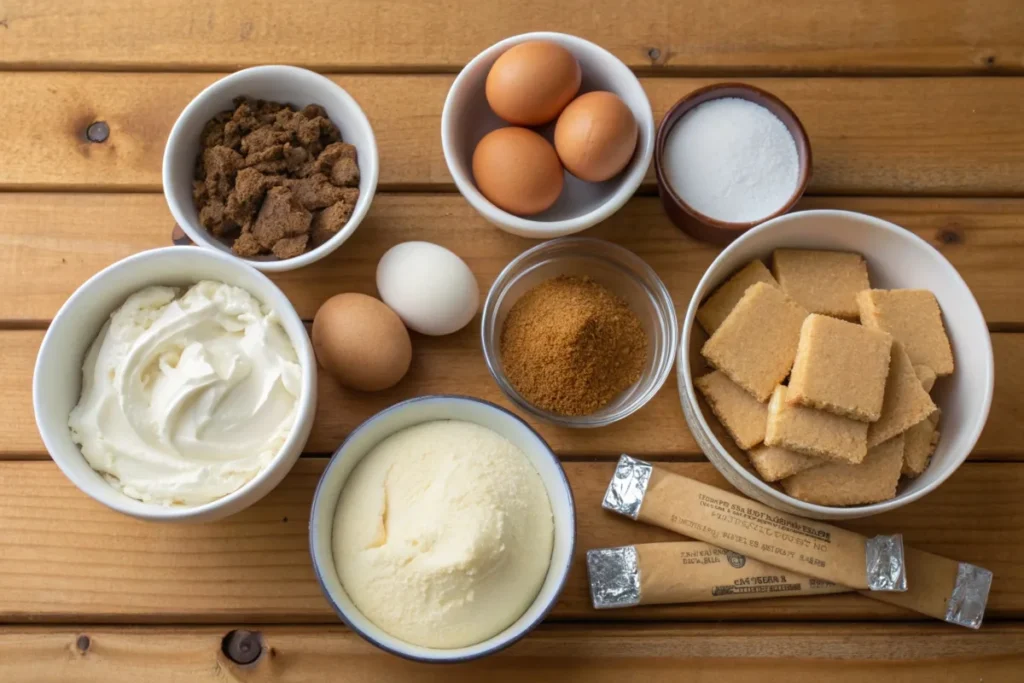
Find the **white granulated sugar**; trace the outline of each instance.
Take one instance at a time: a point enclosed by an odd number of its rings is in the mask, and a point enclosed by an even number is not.
[[[741,98],[721,98],[702,103],[684,115],[670,130],[665,146],[663,166],[670,184],[678,196],[699,213],[721,221],[742,223],[758,221],[776,212],[784,206],[797,188],[799,175],[799,160],[795,141],[781,120],[764,107]]]

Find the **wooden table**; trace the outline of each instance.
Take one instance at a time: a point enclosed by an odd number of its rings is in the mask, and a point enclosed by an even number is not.
[[[693,681],[1024,680],[1024,219],[1024,14],[1018,0],[793,0],[784,4],[751,0],[580,0],[507,2],[386,0],[270,2],[0,0],[0,356],[0,681],[464,681],[487,680]],[[516,647],[489,660],[453,668],[412,664],[379,652],[340,626],[313,580],[305,533],[312,492],[328,455],[356,424],[390,403],[427,392],[462,391],[504,403],[485,369],[474,327],[442,340],[416,337],[412,371],[397,389],[373,396],[354,396],[322,376],[318,419],[305,456],[271,496],[221,524],[169,526],[140,523],[109,511],[77,491],[48,459],[34,426],[30,400],[32,363],[46,325],[69,294],[95,271],[131,253],[168,244],[172,222],[160,191],[160,159],[170,126],[189,99],[228,70],[261,63],[292,63],[331,73],[367,110],[380,144],[380,189],[367,220],[338,253],[314,266],[275,278],[306,319],[328,295],[346,291],[372,292],[375,261],[393,243],[424,238],[452,248],[468,261],[485,289],[502,266],[531,243],[490,228],[455,191],[440,152],[441,105],[455,74],[474,54],[507,35],[538,29],[564,30],[599,42],[639,72],[657,116],[686,92],[713,80],[742,79],[777,93],[801,116],[814,146],[815,174],[802,208],[831,207],[867,212],[899,223],[930,241],[960,270],[980,303],[992,332],[998,377],[990,421],[971,459],[939,490],[896,512],[848,524],[865,533],[900,531],[916,547],[990,568],[995,574],[985,627],[972,633],[854,595],[647,608],[597,613],[589,607],[582,557],[586,548],[673,538],[601,512],[599,501],[617,455],[625,451],[725,487],[686,429],[673,381],[638,415],[607,429],[581,432],[540,427],[564,461],[579,506],[579,553],[569,584],[549,621]],[[683,236],[662,215],[649,178],[636,199],[590,234],[619,242],[645,258],[666,281],[680,311],[717,250]]]

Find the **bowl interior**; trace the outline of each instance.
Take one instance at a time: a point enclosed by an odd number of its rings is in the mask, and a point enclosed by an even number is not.
[[[275,470],[276,462],[293,450],[296,457],[307,439],[315,405],[316,370],[308,334],[286,298],[265,276],[235,259],[193,247],[168,247],[134,255],[102,271],[82,285],[61,309],[50,326],[40,349],[33,379],[33,398],[37,424],[53,460],[76,485],[95,499],[121,512],[148,519],[211,519],[211,511],[217,511],[221,517],[242,508],[235,503],[247,500],[252,489],[262,488],[268,478],[285,474]],[[292,342],[303,371],[303,395],[300,400],[296,425],[277,458],[255,478],[236,491],[218,500],[198,506],[164,506],[141,502],[125,495],[113,487],[89,465],[72,439],[68,423],[69,414],[80,398],[84,357],[102,326],[130,295],[150,285],[188,286],[204,278],[242,287],[279,314],[281,324]]]
[[[461,661],[489,654],[512,643],[539,623],[553,606],[563,586],[572,560],[575,537],[575,516],[572,494],[560,464],[543,439],[518,418],[501,408],[477,399],[449,396],[430,396],[405,401],[383,411],[365,422],[352,433],[331,459],[316,489],[310,522],[310,544],[314,567],[325,594],[344,621],[372,643],[395,654],[425,661]],[[491,429],[509,440],[523,452],[540,475],[551,503],[554,525],[554,541],[551,561],[546,578],[539,593],[527,611],[504,631],[480,643],[457,649],[439,649],[413,645],[390,636],[364,617],[348,597],[338,577],[333,558],[332,541],[334,517],[340,494],[349,475],[362,458],[383,439],[400,430],[423,422],[447,419],[466,420]]]
[[[460,189],[475,205],[486,204],[494,214],[508,220],[524,220],[537,223],[551,223],[578,218],[596,210],[615,196],[623,187],[643,177],[653,152],[653,120],[650,105],[645,93],[634,75],[622,62],[600,47],[581,39],[559,33],[534,33],[508,38],[480,53],[460,74],[453,85],[445,106],[444,134],[447,138],[446,159]],[[476,189],[472,174],[472,154],[479,140],[493,130],[511,125],[501,119],[490,109],[485,97],[485,81],[490,68],[500,55],[514,45],[529,40],[547,40],[558,43],[574,54],[582,67],[582,82],[580,94],[598,90],[611,91],[623,99],[637,120],[639,132],[636,150],[631,161],[619,175],[605,182],[591,183],[579,179],[564,170],[564,191],[553,206],[542,213],[521,219],[496,208]],[[553,143],[554,122],[536,130]]]
[[[368,210],[376,188],[378,173],[378,155],[375,139],[368,120],[353,98],[327,78],[305,69],[283,66],[262,66],[236,72],[216,82],[200,93],[185,109],[173,128],[165,151],[164,168],[164,192],[175,218],[194,241],[233,255],[228,245],[211,235],[199,222],[198,214],[192,198],[192,182],[197,157],[200,151],[200,136],[207,122],[216,114],[234,108],[233,99],[242,96],[290,104],[300,109],[310,104],[318,104],[324,107],[331,121],[338,126],[343,140],[356,147],[360,176],[360,195],[351,218],[341,231],[324,244],[305,254],[282,261],[267,256],[246,260],[262,266],[293,265],[309,263],[332,251],[353,232]]]
[[[783,213],[793,206],[802,194],[809,180],[810,170],[810,150],[808,138],[799,120],[789,107],[771,93],[749,85],[728,83],[708,86],[695,91],[675,104],[665,116],[659,127],[655,147],[655,164],[660,176],[665,176],[665,192],[688,213],[707,224],[731,230],[738,230],[751,227]],[[753,222],[739,223],[718,220],[699,212],[682,199],[668,181],[665,172],[668,163],[664,158],[664,147],[673,127],[691,110],[703,103],[721,98],[736,98],[746,100],[765,108],[778,118],[786,128],[795,142],[799,161],[799,174],[796,188],[785,205],[773,214]]]
[[[482,326],[483,348],[490,371],[505,394],[522,409],[544,420],[565,426],[594,427],[606,425],[630,415],[644,405],[664,385],[675,359],[676,343],[676,318],[671,296],[653,270],[633,253],[609,242],[585,238],[563,238],[539,245],[521,255],[502,272],[493,284],[485,306]],[[648,354],[640,380],[622,392],[605,407],[590,415],[575,417],[564,416],[549,412],[531,404],[515,390],[505,377],[500,350],[500,340],[506,317],[517,300],[532,288],[559,275],[588,276],[623,298],[640,319],[649,341]]]
[[[812,160],[809,139],[799,119],[789,107],[772,93],[741,83],[721,83],[700,88],[685,96],[669,109],[658,128],[654,152],[654,163],[660,194],[674,223],[692,236],[717,244],[727,244],[751,227],[788,212],[802,196],[810,180]],[[723,221],[703,214],[684,201],[668,180],[667,168],[671,163],[663,157],[666,142],[674,126],[691,110],[703,103],[719,98],[737,98],[749,101],[766,108],[782,122],[795,142],[798,156],[799,174],[794,192],[783,206],[773,213],[755,221],[742,223]]]
[[[963,279],[939,251],[909,231],[877,218],[851,212],[822,210],[792,213],[761,225],[737,240],[719,256],[700,282],[689,307],[684,326],[679,368],[680,391],[685,405],[699,406],[691,379],[706,372],[699,351],[705,335],[693,317],[700,302],[732,273],[756,257],[769,265],[771,252],[776,248],[798,248],[844,250],[862,253],[867,260],[871,284],[875,288],[912,288],[932,290],[938,301],[954,354],[955,374],[938,379],[931,394],[942,413],[939,443],[926,471],[915,479],[904,479],[895,499],[871,505],[842,508],[813,505],[791,498],[740,466],[708,426],[716,418],[697,407],[694,430],[710,440],[716,457],[726,462],[750,487],[749,493],[757,492],[811,516],[858,517],[897,507],[923,495],[940,484],[964,461],[976,442],[987,418],[992,394],[994,373],[990,336],[981,310]]]

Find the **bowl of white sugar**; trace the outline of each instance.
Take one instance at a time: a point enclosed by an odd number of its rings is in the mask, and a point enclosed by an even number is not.
[[[670,219],[686,233],[698,239],[718,244],[727,244],[750,228],[789,211],[804,193],[811,175],[811,150],[807,134],[795,113],[773,94],[745,84],[721,83],[695,90],[675,104],[663,118],[655,141],[654,162],[660,197]]]

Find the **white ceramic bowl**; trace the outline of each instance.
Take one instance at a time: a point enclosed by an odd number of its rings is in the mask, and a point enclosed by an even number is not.
[[[38,354],[33,379],[33,402],[37,426],[49,454],[67,477],[83,492],[112,509],[142,519],[167,522],[208,521],[222,518],[248,507],[270,492],[288,473],[303,450],[312,426],[316,404],[316,363],[309,337],[301,320],[283,293],[265,276],[231,255],[190,247],[169,247],[135,254],[104,269],[85,282],[60,309],[48,329]],[[236,491],[215,501],[197,506],[166,506],[138,501],[121,493],[90,467],[71,437],[67,418],[80,397],[83,359],[105,321],[132,294],[150,285],[187,286],[204,279],[219,281],[245,289],[279,314],[281,324],[294,346],[302,371],[302,387],[295,426],[279,453],[260,474]]]
[[[575,514],[572,493],[560,463],[543,439],[518,417],[498,406],[475,398],[456,396],[425,396],[404,401],[382,411],[359,426],[338,449],[325,469],[315,492],[310,520],[310,547],[314,569],[325,595],[343,621],[368,641],[389,652],[413,660],[437,663],[450,663],[471,660],[497,652],[521,638],[541,622],[553,607],[564,585],[572,563],[575,540]],[[504,631],[482,642],[462,648],[442,649],[413,645],[389,635],[367,619],[349,599],[338,577],[333,558],[332,541],[335,511],[346,480],[360,460],[376,445],[389,436],[407,427],[430,421],[448,419],[464,420],[487,427],[509,440],[526,455],[543,480],[551,505],[554,523],[554,544],[548,573],[539,593],[525,613]]]
[[[342,88],[324,76],[299,67],[272,65],[245,69],[220,79],[202,91],[186,106],[172,128],[164,152],[162,171],[164,195],[175,221],[195,244],[235,256],[228,246],[209,233],[200,223],[192,195],[192,184],[196,161],[200,150],[200,135],[207,122],[217,113],[234,108],[233,99],[243,96],[290,104],[299,108],[315,103],[323,106],[332,122],[339,128],[344,141],[355,146],[360,174],[360,195],[352,215],[342,230],[319,247],[293,258],[280,260],[269,257],[243,260],[262,271],[278,272],[296,269],[320,260],[335,250],[352,235],[367,213],[376,190],[379,165],[377,145],[369,121],[355,100]]]
[[[534,32],[507,38],[481,52],[460,72],[450,89],[443,108],[441,128],[443,153],[449,170],[460,192],[483,217],[499,228],[522,237],[546,239],[580,232],[604,220],[621,208],[641,184],[652,159],[655,133],[654,117],[646,94],[639,81],[628,67],[608,51],[584,39],[562,33]],[[601,183],[587,183],[564,171],[564,188],[557,202],[545,212],[529,217],[519,217],[500,209],[484,197],[476,187],[472,173],[472,154],[478,142],[492,130],[510,125],[493,113],[486,100],[484,90],[487,73],[499,56],[514,45],[531,40],[546,40],[560,44],[574,54],[583,69],[580,94],[596,90],[606,90],[617,94],[630,108],[638,123],[639,133],[636,151],[628,166],[616,177]],[[553,124],[537,130],[551,142],[553,138]]]
[[[702,278],[690,302],[683,325],[677,368],[682,408],[695,439],[716,468],[742,493],[778,509],[816,519],[847,519],[864,517],[902,507],[935,489],[963,463],[978,440],[989,413],[994,383],[994,364],[990,336],[984,316],[964,280],[940,252],[908,230],[872,216],[845,211],[819,210],[788,214],[766,222],[739,237],[719,255]],[[756,257],[767,261],[775,248],[803,248],[855,251],[865,255],[873,288],[915,288],[932,290],[938,301],[954,353],[955,373],[938,380],[931,395],[942,411],[939,443],[925,473],[902,484],[895,498],[876,504],[847,507],[833,507],[810,504],[784,494],[741,466],[712,432],[708,422],[716,418],[701,411],[693,385],[691,358],[699,358],[699,348],[691,348],[699,339],[695,314],[700,302],[729,275]]]

